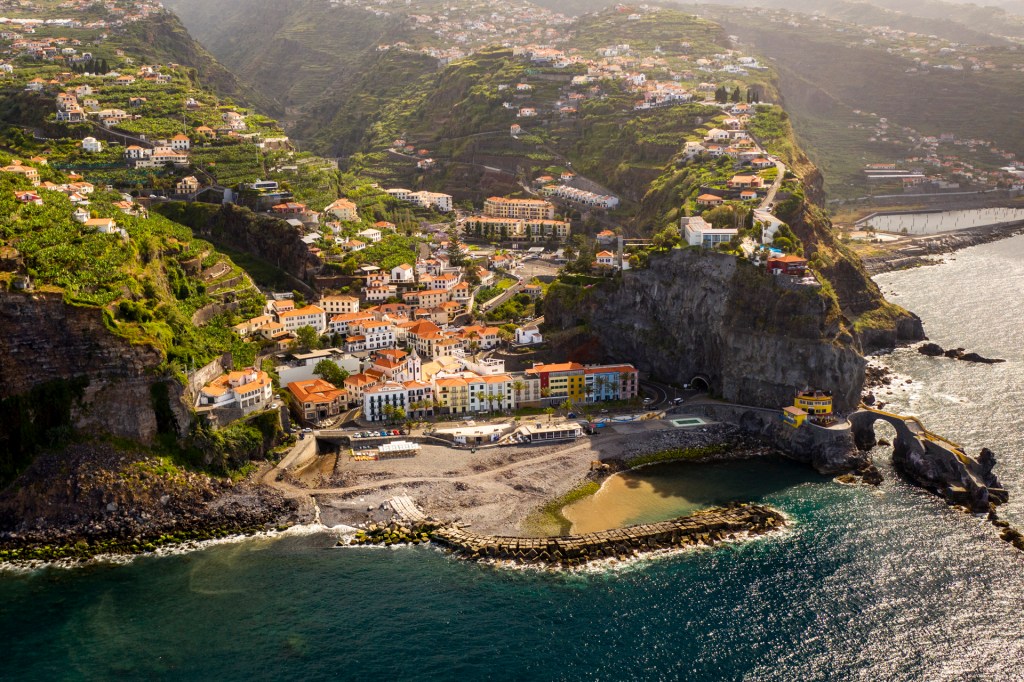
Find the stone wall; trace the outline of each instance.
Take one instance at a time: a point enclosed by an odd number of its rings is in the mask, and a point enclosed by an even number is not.
[[[65,304],[59,294],[37,294],[29,295],[0,292],[0,399],[26,393],[35,386],[51,381],[86,376],[89,382],[82,400],[73,411],[74,426],[85,432],[102,432],[150,443],[158,432],[150,386],[160,379],[155,370],[163,361],[162,353],[150,346],[134,345],[110,332],[105,326],[99,309]],[[181,402],[182,390],[176,382],[171,382],[171,403],[179,430],[188,428],[189,416]]]

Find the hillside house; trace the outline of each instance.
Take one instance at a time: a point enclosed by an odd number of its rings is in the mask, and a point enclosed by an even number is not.
[[[696,198],[696,205],[704,207],[714,207],[722,205],[724,202],[724,198],[711,194],[702,194]]]
[[[324,214],[329,214],[338,220],[346,222],[357,222],[359,219],[356,203],[344,198],[339,198],[324,209]]]

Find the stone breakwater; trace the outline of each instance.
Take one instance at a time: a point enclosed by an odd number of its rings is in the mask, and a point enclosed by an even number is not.
[[[592,561],[614,559],[624,560],[653,551],[710,545],[743,537],[761,535],[780,529],[786,525],[785,516],[770,507],[753,504],[735,504],[728,507],[709,509],[672,520],[580,535],[541,538],[481,536],[453,526],[443,527],[432,532],[430,536],[433,541],[450,549],[457,555],[466,559],[569,568],[583,565]]]

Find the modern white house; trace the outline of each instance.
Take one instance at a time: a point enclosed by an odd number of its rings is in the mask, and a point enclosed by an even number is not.
[[[381,231],[375,228],[368,228],[357,233],[357,236],[361,238],[364,241],[372,243],[380,242],[383,236]]]
[[[680,223],[681,235],[689,246],[702,246],[706,248],[714,248],[720,244],[729,242],[738,234],[738,230],[734,228],[715,228],[705,221],[703,217],[683,217]]]
[[[82,148],[83,152],[92,153],[98,153],[102,151],[102,143],[93,137],[87,137],[82,139]]]

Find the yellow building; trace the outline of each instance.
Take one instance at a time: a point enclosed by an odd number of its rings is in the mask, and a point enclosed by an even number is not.
[[[542,393],[545,397],[553,399],[557,398],[568,399],[573,402],[585,400],[586,394],[586,371],[583,365],[571,362],[557,364],[537,365],[525,371],[527,375],[536,376],[540,378]]]
[[[800,391],[796,397],[794,403],[794,407],[804,411],[807,415],[819,417],[832,414],[833,408],[833,400],[831,392],[827,392],[815,390]]]
[[[787,424],[795,428],[801,427],[807,418],[807,413],[798,407],[789,406],[783,409],[782,414],[783,421]]]

